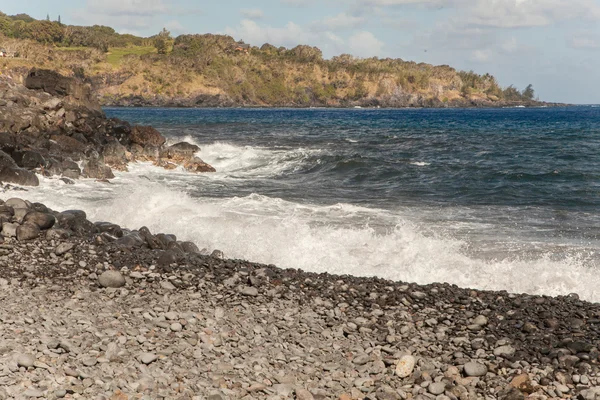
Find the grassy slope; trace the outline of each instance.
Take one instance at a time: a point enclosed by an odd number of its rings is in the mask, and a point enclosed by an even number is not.
[[[106,54],[90,48],[66,48],[45,46],[29,41],[10,39],[4,40],[5,45],[22,54],[24,58],[12,59],[0,59],[0,71],[9,72],[35,66],[54,69],[66,74],[84,75],[94,81],[100,96],[107,100],[131,96],[177,98],[189,98],[201,95],[224,95],[237,104],[256,105],[346,105],[372,98],[383,99],[413,98],[434,99],[441,104],[458,100],[483,99],[487,101],[497,100],[498,88],[493,77],[478,80],[467,89],[460,74],[451,67],[412,63],[399,60],[351,59],[343,61],[318,60],[305,60],[287,51],[275,53],[253,48],[249,54],[226,50],[227,44],[218,43],[221,37],[215,36],[217,41],[194,53],[177,51],[169,55],[158,55],[153,47],[136,46],[125,48],[113,48]]]

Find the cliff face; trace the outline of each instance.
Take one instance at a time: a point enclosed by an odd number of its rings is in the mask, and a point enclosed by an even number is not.
[[[51,70],[34,69],[22,76],[24,84],[8,76],[0,76],[0,182],[29,186],[35,186],[40,183],[36,174],[61,177],[67,184],[81,177],[105,180],[115,177],[111,168],[126,169],[128,163],[136,160],[151,161],[166,168],[173,168],[180,164],[189,171],[198,172],[215,171],[194,155],[200,149],[192,145],[186,147],[181,144],[170,146],[165,145],[165,138],[151,127],[133,126],[124,121],[106,118],[97,99],[89,86],[74,78],[65,77]]]
[[[513,88],[509,91],[501,89],[494,76],[457,71],[449,66],[437,66],[394,59],[358,59],[346,54],[325,60],[319,49],[308,46],[298,46],[292,49],[278,48],[265,44],[261,48],[246,46],[242,48],[231,37],[219,35],[185,35],[177,38],[172,51],[167,54],[156,54],[151,47],[132,47],[110,50],[107,54],[91,48],[65,49],[12,39],[11,48],[19,48],[20,59],[0,59],[0,68],[9,74],[32,65],[41,66],[83,79],[90,84],[102,105],[145,106],[215,107],[239,106],[342,107],[362,106],[401,107],[451,107],[525,105],[539,104]]]

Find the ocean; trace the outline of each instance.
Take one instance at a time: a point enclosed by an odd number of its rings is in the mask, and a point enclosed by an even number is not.
[[[167,171],[144,162],[130,165],[128,172],[117,172],[111,185],[83,179],[70,186],[56,179],[42,178],[40,187],[15,195],[42,202],[55,210],[84,209],[92,221],[110,221],[135,230],[145,225],[153,232],[175,233],[179,239],[193,241],[201,248],[222,250],[226,256],[306,271],[379,277],[417,283],[448,282],[462,287],[552,295],[575,293],[588,300],[600,302],[600,107],[584,106],[561,108],[454,109],[206,109],[106,108],[107,116],[121,118],[135,124],[153,125],[171,142],[187,141],[201,146],[198,156],[216,168],[217,173],[196,175],[181,170]]]

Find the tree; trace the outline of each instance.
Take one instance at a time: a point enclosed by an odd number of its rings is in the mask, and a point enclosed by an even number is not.
[[[58,21],[57,19],[58,24],[62,24],[61,20],[61,16],[59,14],[58,16]]]
[[[158,54],[167,54],[172,48],[174,42],[171,36],[170,32],[163,28],[161,32],[155,37],[155,41],[154,45],[157,50]]]
[[[533,100],[535,93],[532,84],[530,84],[523,90],[522,95],[522,97],[527,100]]]
[[[46,21],[50,21],[50,17],[49,14],[47,14]]]

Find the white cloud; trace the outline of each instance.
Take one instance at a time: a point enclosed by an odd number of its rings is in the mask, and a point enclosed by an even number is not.
[[[162,0],[88,0],[85,10],[90,13],[98,13],[109,16],[121,16],[125,15],[130,16],[150,16],[158,14],[168,13],[170,8],[164,4]]]
[[[350,50],[350,54],[361,57],[384,56],[384,43],[375,37],[373,33],[366,31],[361,31],[350,37],[347,45]]]
[[[259,24],[254,20],[244,19],[235,27],[227,27],[224,32],[235,38],[257,46],[267,43],[277,46],[284,46],[290,49],[301,44],[316,46],[320,48],[326,57],[347,53],[360,57],[385,56],[384,43],[375,37],[370,31],[360,31],[345,39],[331,31],[319,31],[290,22],[281,27],[274,27],[269,25]]]
[[[253,20],[260,19],[264,18],[264,13],[262,10],[258,9],[241,9],[240,12],[245,18]]]
[[[110,26],[122,33],[129,33],[140,35],[158,33],[158,30],[164,26],[176,32],[180,32],[185,29],[178,21],[172,20],[164,22],[166,16],[198,13],[198,9],[182,9],[171,4],[166,4],[164,0],[87,0],[83,8],[72,9],[71,18],[78,25],[92,25],[97,24]]]
[[[355,28],[365,22],[365,18],[351,15],[343,12],[335,16],[326,18],[325,18],[312,24],[313,29],[323,31],[334,31]]]
[[[228,27],[225,30],[226,33],[239,39],[243,39],[246,43],[250,43],[259,46],[265,43],[287,46],[294,46],[310,39],[310,34],[297,24],[290,22],[283,27],[261,26],[255,21],[248,19],[243,19],[238,26],[234,28]]]

